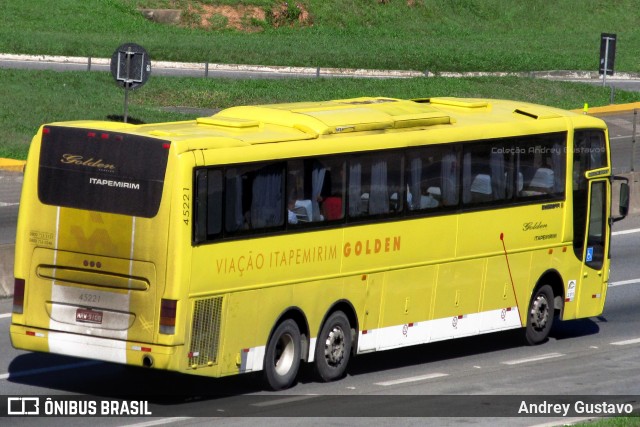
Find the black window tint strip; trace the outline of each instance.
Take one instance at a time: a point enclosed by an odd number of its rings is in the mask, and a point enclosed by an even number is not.
[[[38,195],[42,203],[67,207],[150,218],[157,214],[161,199],[168,158],[168,141],[116,132],[50,126],[45,128],[43,134],[39,168]]]

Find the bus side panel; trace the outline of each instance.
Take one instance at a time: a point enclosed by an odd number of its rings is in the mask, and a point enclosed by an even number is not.
[[[12,323],[21,325],[34,324],[44,324],[49,320],[45,311],[38,309],[42,297],[50,296],[50,290],[30,290],[30,278],[33,260],[33,253],[36,247],[43,247],[54,248],[55,244],[56,222],[56,207],[43,205],[37,210],[30,208],[39,205],[37,191],[39,156],[42,129],[41,128],[31,141],[21,194],[17,226],[14,268],[14,277],[26,280],[23,314],[13,313],[12,318]],[[46,343],[43,339],[39,346],[32,350],[43,351],[48,351],[48,346],[43,348]],[[47,260],[48,264],[53,264],[53,257]],[[19,347],[27,349],[31,348]]]
[[[400,327],[391,328],[387,331],[382,332],[382,338],[378,346],[379,350],[428,342],[430,333],[430,323],[425,321],[429,318],[433,304],[437,270],[437,266],[427,266],[401,270],[394,270],[386,273],[382,298],[381,316],[383,325],[400,325]]]
[[[562,248],[555,249],[554,254],[553,267],[558,271],[563,273],[563,278],[564,299],[562,313],[562,320],[568,320],[577,318],[578,301],[577,286],[581,272],[581,263],[577,258],[574,253],[573,247],[570,243]],[[534,269],[532,265],[532,274]]]
[[[433,314],[434,328],[431,334],[432,341],[477,334],[479,325],[475,316],[468,315],[478,313],[486,262],[483,258],[476,260],[469,260],[443,264],[438,267],[438,275]]]
[[[265,309],[265,294],[269,293],[268,289],[232,293],[225,295],[227,305],[223,319],[222,335],[221,358],[219,369],[220,375],[230,375],[260,369],[263,363],[265,343],[264,337],[268,336],[270,329],[269,325],[259,321]],[[279,296],[286,298],[289,292],[282,292]]]
[[[362,306],[360,327],[358,343],[358,353],[371,352],[376,350],[378,345],[378,337],[376,330],[381,327],[381,311],[382,297],[384,273],[351,276],[346,279],[347,287],[352,288],[362,287],[366,293]]]
[[[300,312],[308,328],[309,360],[313,360],[316,338],[325,317],[335,302],[345,300],[356,306],[362,307],[366,291],[366,283],[358,275],[350,291],[345,291],[344,279],[340,278],[280,286],[270,286],[260,290],[230,293],[224,296],[227,300],[227,306],[224,317],[223,331],[241,331],[235,334],[223,333],[222,356],[219,371],[221,375],[229,375],[241,372],[257,371],[263,369],[263,361],[270,334],[286,311],[292,309]]]
[[[299,283],[294,285],[294,298],[297,303],[296,305],[302,312],[308,324],[310,345],[309,350],[309,360],[313,360],[316,340],[316,338],[322,326],[322,322],[333,304],[337,301],[345,299],[350,302],[352,301],[345,294],[345,280],[341,277],[307,283]]]
[[[512,328],[521,324],[519,313],[527,309],[525,305],[518,306],[526,292],[532,286],[530,273],[531,259],[531,254],[527,252],[492,257],[487,260],[487,270],[480,310],[484,315],[480,329],[481,333]]]
[[[443,216],[397,222],[388,222],[383,225],[377,224],[354,227],[344,229],[345,240],[342,253],[343,257],[342,270],[343,274],[358,274],[370,271],[391,270],[441,262],[451,260],[455,257],[457,234],[457,215],[444,215]]]

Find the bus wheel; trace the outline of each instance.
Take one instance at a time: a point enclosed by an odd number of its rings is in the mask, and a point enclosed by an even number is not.
[[[300,364],[301,345],[300,342],[300,332],[298,326],[291,318],[281,323],[274,332],[267,346],[265,356],[264,370],[267,381],[270,387],[274,390],[280,390],[290,387],[295,381]]]
[[[535,291],[529,305],[525,337],[528,344],[533,345],[540,344],[546,340],[552,327],[554,316],[554,295],[550,285],[544,285]]]
[[[350,356],[352,342],[350,322],[343,312],[337,311],[330,316],[325,323],[318,337],[315,353],[315,370],[322,381],[331,381],[342,377],[345,373]]]

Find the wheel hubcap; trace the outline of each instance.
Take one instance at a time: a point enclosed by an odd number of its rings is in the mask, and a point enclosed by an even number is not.
[[[544,295],[538,295],[534,301],[530,312],[531,318],[531,324],[536,330],[540,330],[544,329],[548,321],[549,317],[549,305],[547,300]]]
[[[337,366],[341,363],[344,358],[345,348],[345,339],[344,332],[341,328],[336,326],[330,332],[325,342],[325,357],[327,361],[330,366]]]

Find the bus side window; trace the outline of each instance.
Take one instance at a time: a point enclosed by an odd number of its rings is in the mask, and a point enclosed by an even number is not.
[[[344,218],[344,199],[346,191],[346,161],[341,155],[340,157],[328,158],[323,160],[327,165],[327,175],[330,179],[324,183],[320,203],[321,216],[327,221],[336,221]]]
[[[554,134],[518,140],[516,166],[518,173],[517,195],[521,198],[536,197],[555,197],[564,195],[566,148],[565,142],[566,134]]]
[[[404,199],[404,188],[402,176],[402,157],[399,153],[390,152],[385,154],[372,155],[360,155],[352,159],[349,166],[349,217],[354,218],[373,216],[384,216],[399,212],[403,209],[403,204],[399,202]]]
[[[207,235],[207,239],[209,240],[220,235],[222,231],[222,170],[208,170],[207,189],[207,219],[206,223]]]
[[[584,179],[584,171],[596,169],[607,166],[607,156],[605,142],[605,136],[603,130],[577,130],[574,134],[574,162],[578,162],[574,168],[574,176],[576,173],[583,175],[577,179]],[[574,187],[576,178],[574,177]]]
[[[251,229],[258,229],[275,227],[283,225],[284,221],[284,168],[279,164],[262,167],[253,178],[250,210],[251,214]]]
[[[342,220],[344,216],[345,174],[345,168],[346,162],[342,156],[327,157],[306,159],[293,159],[288,161],[287,187],[289,224],[302,225],[306,223]]]
[[[222,233],[222,171],[219,169],[198,169],[195,173],[194,210],[193,223],[194,221],[193,234],[194,232],[193,241],[196,243],[202,243],[220,237]],[[183,195],[183,214],[186,215],[185,224],[188,224],[189,204],[187,195]]]
[[[510,154],[505,154],[505,148],[496,144],[486,143],[481,144],[471,145],[464,147],[463,166],[463,202],[466,204],[475,204],[505,200],[507,196],[507,189],[510,185],[507,180],[509,175],[508,172],[510,161]]]
[[[257,231],[282,226],[284,222],[285,207],[284,182],[284,167],[281,162],[269,165],[231,167],[226,170],[225,189],[225,230],[227,235],[231,235],[245,231]]]
[[[225,183],[225,232],[232,233],[245,229],[249,227],[248,222],[245,226],[245,218],[243,206],[243,177],[238,168],[230,168],[226,170]]]
[[[406,171],[407,191],[406,200],[409,211],[430,210],[442,207],[452,207],[458,205],[459,179],[458,156],[454,146],[446,147],[425,147],[410,151],[407,156],[407,167]]]

